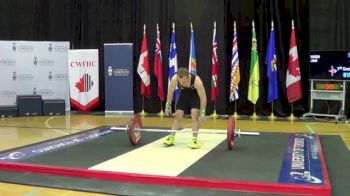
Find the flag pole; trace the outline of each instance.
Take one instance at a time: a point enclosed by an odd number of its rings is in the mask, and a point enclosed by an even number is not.
[[[256,111],[256,106],[255,108],[256,104],[254,104],[254,110],[252,118],[255,120],[257,118]]]
[[[161,109],[159,114],[162,118],[164,116],[163,107],[163,101],[160,101],[160,107]]]
[[[291,105],[291,111],[290,120],[294,121],[292,120],[294,120],[293,107],[293,102]]]
[[[144,106],[144,96],[142,96],[142,110],[141,115],[144,116],[145,115]]]
[[[274,120],[275,119],[274,112],[274,103],[272,100],[271,105],[271,109],[270,120]]]
[[[235,109],[233,117],[236,119],[238,118],[237,109],[237,99],[234,103],[235,105]]]
[[[214,110],[212,116],[213,118],[217,118],[218,114],[217,116],[216,109],[216,101],[214,101]]]

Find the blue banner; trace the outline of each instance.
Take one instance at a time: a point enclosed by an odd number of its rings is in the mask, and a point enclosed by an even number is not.
[[[111,113],[115,112],[118,113],[133,113],[133,78],[132,43],[124,43],[120,44],[104,44],[104,55],[105,95],[105,113]]]
[[[290,134],[287,148],[285,153],[283,162],[279,178],[279,182],[282,183],[307,184],[320,185],[324,184],[324,179],[320,157],[320,152],[319,152],[317,136],[313,134]]]

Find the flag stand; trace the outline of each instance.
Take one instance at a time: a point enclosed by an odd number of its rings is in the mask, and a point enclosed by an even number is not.
[[[214,103],[214,111],[212,115],[211,116],[215,119],[216,119],[218,115],[217,116],[216,109],[216,100]]]
[[[233,102],[235,103],[235,111],[233,117],[236,119],[239,117],[237,113],[237,101]]]
[[[163,109],[162,105],[163,101],[160,101],[160,105],[161,109],[159,115],[159,116],[163,117],[164,115]]]
[[[274,105],[272,100],[271,105],[271,109],[270,120],[274,120],[276,117],[274,115]]]
[[[255,120],[256,119],[257,119],[256,111],[255,104],[254,105],[254,110],[252,118]]]
[[[146,112],[145,114],[144,107],[144,96],[142,96],[142,109],[141,116],[145,116]]]
[[[289,118],[291,121],[294,121],[293,106],[293,102],[291,105],[291,114]]]

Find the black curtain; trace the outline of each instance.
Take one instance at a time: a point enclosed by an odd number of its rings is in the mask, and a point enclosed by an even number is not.
[[[235,108],[235,104],[228,101],[229,90],[233,21],[237,20],[241,77],[240,90],[240,98],[237,102],[237,111],[241,114],[251,114],[254,106],[247,100],[248,78],[250,58],[251,38],[251,20],[255,20],[258,44],[261,84],[260,97],[256,106],[256,110],[259,115],[267,115],[271,113],[271,105],[266,102],[267,87],[266,69],[264,63],[270,29],[271,19],[274,19],[279,64],[278,65],[280,85],[280,99],[274,103],[275,115],[286,116],[290,114],[291,110],[286,98],[285,74],[288,63],[288,57],[291,19],[294,19],[296,28],[300,65],[302,75],[304,96],[302,100],[294,103],[294,114],[303,113],[307,107],[308,93],[309,8],[308,0],[244,0],[143,0],[1,0],[0,5],[0,23],[2,27],[0,34],[0,40],[41,40],[70,41],[72,49],[89,48],[98,48],[100,52],[100,92],[102,103],[96,110],[104,110],[103,44],[115,42],[130,42],[134,44],[133,50],[134,70],[134,112],[141,112],[143,102],[139,93],[140,85],[140,79],[136,72],[141,45],[143,24],[147,25],[147,35],[151,72],[153,72],[153,62],[156,34],[156,23],[160,24],[165,87],[167,87],[168,59],[171,25],[174,21],[176,25],[176,31],[178,62],[180,67],[187,67],[189,57],[190,23],[193,23],[195,35],[198,75],[203,79],[208,99],[207,114],[213,113],[214,103],[210,101],[211,55],[211,47],[214,20],[217,24],[218,53],[219,61],[219,95],[216,105],[216,109],[219,114],[232,114]],[[152,98],[144,100],[144,107],[146,112],[153,113],[159,112],[161,107],[160,101],[156,96],[156,78],[151,74]]]

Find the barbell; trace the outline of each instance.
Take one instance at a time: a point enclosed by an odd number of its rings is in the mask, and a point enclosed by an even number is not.
[[[228,149],[231,150],[233,149],[235,142],[234,144],[235,137],[239,137],[242,135],[248,135],[257,136],[261,134],[258,132],[243,132],[238,128],[237,130],[235,127],[235,122],[232,116],[230,117],[229,117],[227,125],[227,130],[214,130],[214,129],[210,131],[196,131],[198,132],[190,131],[173,130],[161,129],[152,129],[148,128],[146,129],[142,128],[142,123],[141,119],[139,115],[134,115],[133,117],[129,119],[128,124],[124,127],[112,127],[109,129],[113,130],[126,131],[129,137],[130,142],[133,146],[138,145],[141,141],[142,137],[142,133],[143,131],[148,132],[154,132],[175,133],[190,133],[211,134],[226,134],[227,136],[226,140]]]

